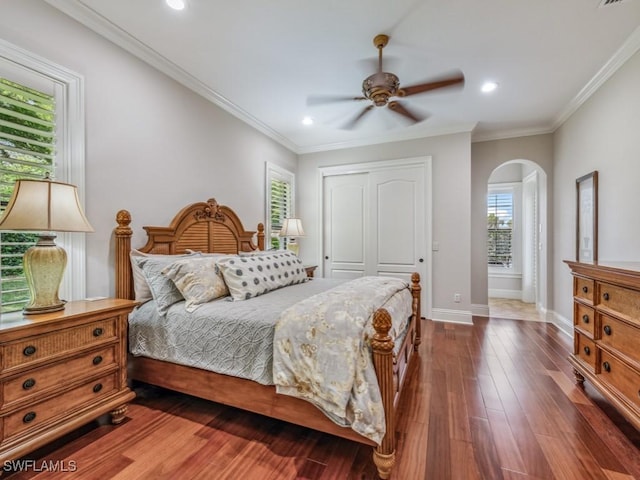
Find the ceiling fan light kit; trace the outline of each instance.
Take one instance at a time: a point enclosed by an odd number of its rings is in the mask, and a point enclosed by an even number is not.
[[[373,110],[373,107],[383,107],[387,106],[390,110],[415,123],[425,120],[426,116],[413,111],[403,104],[391,98],[396,97],[405,97],[447,87],[464,85],[464,75],[460,72],[450,77],[433,81],[426,82],[406,87],[401,87],[399,77],[393,73],[383,71],[383,49],[388,43],[390,37],[384,34],[374,36],[373,43],[378,50],[378,67],[377,72],[365,78],[362,84],[362,97],[331,96],[325,97],[310,96],[307,100],[308,105],[348,100],[354,100],[359,101],[368,100],[373,103],[367,106],[342,128],[349,129],[354,128],[366,114]]]

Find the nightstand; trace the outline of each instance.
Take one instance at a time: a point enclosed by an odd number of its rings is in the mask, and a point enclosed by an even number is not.
[[[314,277],[314,271],[316,270],[317,266],[315,265],[308,265],[304,267],[306,271],[307,277],[312,278]]]
[[[136,305],[135,301],[120,299],[103,299],[92,301],[76,301],[67,303],[64,311],[17,317],[14,321],[3,318],[0,324],[0,418],[0,462],[18,458],[83,425],[106,413],[110,413],[112,423],[117,424],[124,420],[128,404],[136,395],[127,387],[127,316]]]

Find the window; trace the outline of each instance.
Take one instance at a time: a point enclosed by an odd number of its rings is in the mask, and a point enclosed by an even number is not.
[[[265,249],[281,249],[286,248],[287,239],[278,236],[284,220],[294,216],[293,206],[294,204],[294,174],[273,164],[267,163],[266,170],[266,200],[268,220],[266,227],[266,244]]]
[[[512,189],[490,191],[488,195],[487,208],[488,250],[488,265],[492,267],[513,268],[513,257],[514,197]]]
[[[16,180],[23,178],[34,178],[39,179],[53,173],[56,137],[55,126],[55,97],[14,82],[0,76],[0,211],[4,211],[10,198]],[[1,313],[21,310],[29,299],[28,289],[22,266],[22,258],[25,251],[38,240],[37,234],[14,232],[0,232],[0,279]]]
[[[0,211],[5,208],[12,192],[15,180],[19,178],[43,178],[47,172],[56,180],[76,185],[82,203],[84,190],[84,118],[83,79],[78,75],[7,42],[0,39]],[[37,240],[37,235],[23,232],[0,232],[0,297],[2,313],[21,310],[29,297],[22,269],[22,256],[24,251]],[[85,297],[85,239],[83,233],[57,233],[57,243],[67,250],[68,262],[60,293],[61,297],[70,300]]]

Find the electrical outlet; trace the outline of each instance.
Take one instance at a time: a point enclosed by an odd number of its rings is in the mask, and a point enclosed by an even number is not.
[[[456,303],[460,303],[461,301],[461,294],[457,293],[455,293],[454,296],[454,302]]]

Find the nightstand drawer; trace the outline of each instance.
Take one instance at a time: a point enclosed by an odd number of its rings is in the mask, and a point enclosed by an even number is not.
[[[56,397],[28,406],[8,415],[3,419],[4,431],[4,441],[18,434],[36,429],[41,425],[60,416],[69,414],[75,409],[87,404],[91,404],[115,391],[117,374],[113,373],[70,390]]]
[[[614,388],[636,406],[640,408],[640,373],[630,367],[607,352],[602,349],[601,356],[601,368],[600,375],[602,379]]]
[[[630,289],[604,283],[598,283],[598,303],[603,307],[619,313],[631,322],[636,323],[640,328],[640,322],[637,315],[640,310],[640,293]]]
[[[3,366],[5,371],[37,361],[60,355],[68,351],[76,350],[93,345],[117,340],[116,335],[116,324],[117,318],[110,318],[84,325],[79,327],[60,330],[47,334],[27,338],[18,342],[7,344],[2,348]]]
[[[576,332],[575,335],[575,350],[574,354],[579,358],[581,362],[588,366],[592,372],[595,371],[596,361],[596,347],[594,342],[586,336]]]
[[[98,349],[67,361],[63,361],[56,364],[35,369],[4,381],[2,385],[2,408],[8,407],[12,403],[19,402],[29,399],[34,395],[41,392],[63,388],[67,385],[92,376],[105,369],[116,365],[116,346],[112,345]]]
[[[578,302],[574,302],[574,326],[586,332],[593,338],[594,334],[595,317],[593,308],[586,306]]]

